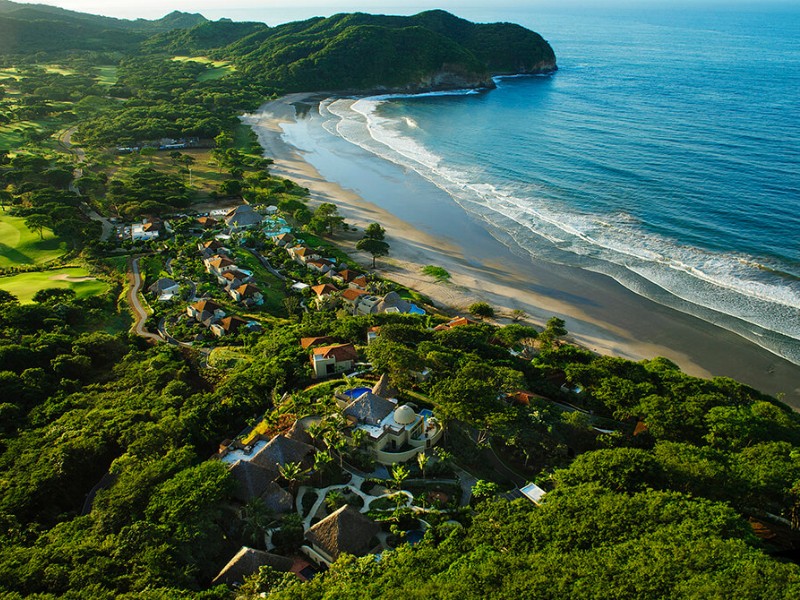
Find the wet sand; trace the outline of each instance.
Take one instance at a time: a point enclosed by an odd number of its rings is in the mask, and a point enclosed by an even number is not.
[[[322,99],[298,93],[268,103],[244,120],[254,128],[267,157],[274,159],[273,174],[289,178],[310,190],[312,203],[334,202],[348,223],[361,229],[373,221],[386,227],[391,256],[378,259],[376,272],[426,294],[436,306],[454,313],[464,312],[471,303],[484,299],[496,308],[501,323],[509,321],[511,310],[522,309],[529,317],[526,322],[540,326],[552,315],[564,318],[572,340],[600,353],[638,360],[663,355],[676,363],[686,372],[700,377],[729,376],[770,394],[782,394],[785,402],[800,410],[800,368],[727,330],[636,295],[606,275],[517,256],[464,211],[447,194],[415,173],[383,160],[342,140],[337,147],[317,143],[319,134],[304,116]],[[372,258],[354,250],[360,234],[338,234],[334,240],[368,269]],[[450,284],[436,283],[420,271],[425,264],[443,267],[453,276]]]

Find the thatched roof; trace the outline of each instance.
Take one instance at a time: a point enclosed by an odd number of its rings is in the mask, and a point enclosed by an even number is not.
[[[230,472],[236,481],[234,493],[234,497],[243,502],[248,502],[253,499],[261,496],[278,476],[278,469],[268,469],[248,461],[242,460],[237,460],[230,468]]]
[[[396,408],[396,405],[385,399],[370,392],[365,392],[345,408],[343,412],[344,416],[350,416],[355,418],[358,422],[373,425],[377,425]]]
[[[388,374],[383,373],[378,381],[372,389],[372,393],[383,398],[395,398],[398,394],[397,390],[391,386]]]
[[[291,494],[273,481],[268,484],[266,489],[261,497],[261,501],[272,511],[276,513],[284,513],[292,511],[294,507],[294,502]]]
[[[350,505],[345,505],[309,529],[306,535],[307,539],[335,560],[342,553],[347,553],[362,557],[373,547],[372,540],[380,530],[380,526],[376,523],[362,514]]]
[[[314,453],[315,449],[309,445],[286,437],[282,435],[278,435],[271,440],[256,454],[251,458],[251,462],[268,469],[277,470],[279,466],[283,466],[289,462],[310,463],[308,457]]]
[[[313,440],[306,430],[302,423],[299,420],[294,423],[289,431],[283,435],[292,440],[311,445]]]
[[[243,546],[232,559],[228,562],[214,579],[212,585],[224,584],[233,585],[243,584],[244,578],[257,572],[260,567],[268,565],[281,572],[289,572],[293,564],[292,559],[278,555],[254,549]]]

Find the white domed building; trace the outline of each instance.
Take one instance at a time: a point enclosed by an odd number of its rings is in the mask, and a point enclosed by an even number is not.
[[[417,412],[409,405],[397,405],[395,401],[387,400],[371,392],[365,392],[344,408],[343,413],[349,425],[344,433],[349,436],[355,430],[359,429],[367,432],[366,440],[378,463],[389,465],[407,461],[437,444],[442,434],[442,427],[436,420],[430,418],[430,411]]]

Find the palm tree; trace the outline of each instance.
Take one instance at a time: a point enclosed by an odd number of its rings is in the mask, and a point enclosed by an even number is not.
[[[317,442],[322,439],[325,432],[327,428],[323,421],[319,421],[310,424],[306,429],[306,433],[312,438],[312,442],[315,447],[317,446]]]
[[[367,431],[363,429],[354,429],[351,435],[351,439],[354,447],[359,448],[363,445],[369,435]]]
[[[314,456],[314,470],[318,477],[318,482],[321,484],[324,475],[333,461],[332,457],[328,454],[323,452],[317,452]]]
[[[243,533],[246,539],[256,547],[263,547],[266,530],[276,525],[277,521],[274,512],[268,508],[264,502],[258,499],[252,499],[245,507],[243,511]]]
[[[299,462],[288,462],[283,465],[279,465],[279,472],[281,476],[289,485],[289,490],[293,497],[296,496],[297,490],[301,481],[307,473]]]
[[[406,466],[402,464],[398,464],[393,466],[391,473],[392,473],[392,482],[394,486],[399,491],[402,487],[404,481],[408,478],[410,474],[410,470]]]
[[[417,462],[419,466],[421,471],[422,471],[423,479],[425,479],[425,470],[427,465],[429,461],[429,457],[423,452],[422,452],[417,455]]]
[[[328,494],[325,501],[328,508],[332,512],[338,509],[345,504],[345,499],[342,493],[336,490],[331,490]]]

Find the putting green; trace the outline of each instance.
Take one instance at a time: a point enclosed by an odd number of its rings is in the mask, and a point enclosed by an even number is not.
[[[51,288],[70,289],[75,291],[77,297],[81,298],[101,294],[109,289],[109,285],[105,282],[97,279],[85,269],[80,267],[74,267],[55,270],[25,273],[6,277],[0,277],[0,289],[5,290],[17,297],[21,303],[31,303],[33,297],[38,290]]]

